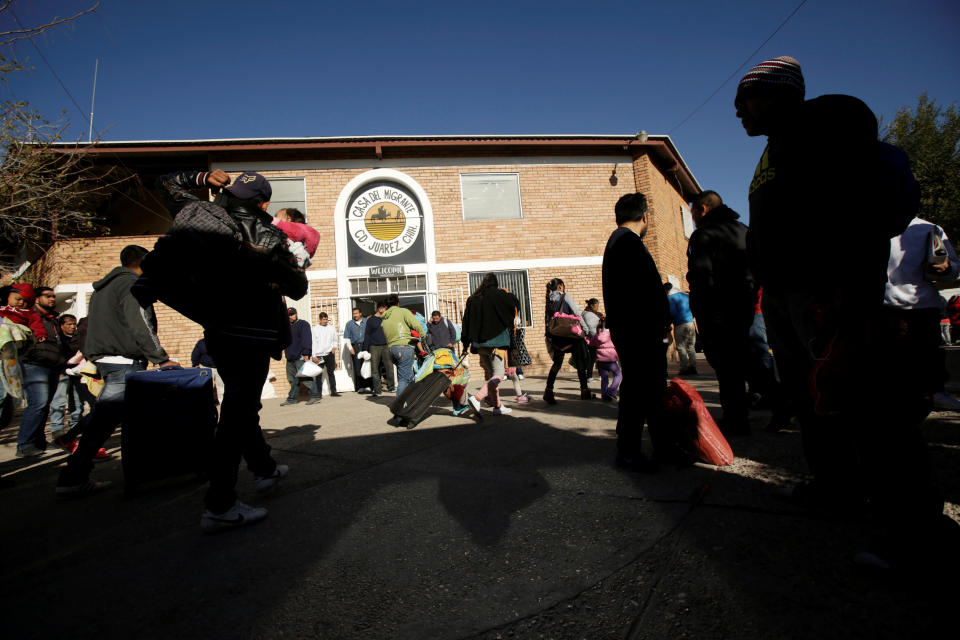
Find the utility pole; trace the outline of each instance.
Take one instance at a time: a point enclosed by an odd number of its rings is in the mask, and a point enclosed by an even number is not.
[[[94,108],[96,87],[99,59],[95,59],[95,67],[91,105],[89,124],[88,143],[92,143],[92,136],[94,116]]]

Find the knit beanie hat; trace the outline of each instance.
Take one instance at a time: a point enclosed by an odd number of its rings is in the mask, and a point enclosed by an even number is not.
[[[28,308],[34,306],[35,300],[35,294],[32,285],[28,283],[15,283],[11,287],[18,291],[27,303]],[[6,304],[5,300],[2,304]]]
[[[788,56],[781,56],[763,62],[755,66],[741,79],[737,89],[738,96],[743,90],[754,87],[777,88],[796,91],[801,99],[805,96],[805,87],[800,65],[795,58]]]

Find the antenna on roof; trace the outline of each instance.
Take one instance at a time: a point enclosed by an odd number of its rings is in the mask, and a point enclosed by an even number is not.
[[[95,59],[95,67],[91,105],[89,124],[88,143],[92,143],[92,136],[94,116],[94,108],[97,76],[99,59]]]

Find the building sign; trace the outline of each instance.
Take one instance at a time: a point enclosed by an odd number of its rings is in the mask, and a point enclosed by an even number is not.
[[[403,276],[405,273],[405,267],[402,265],[386,265],[382,266],[369,267],[369,277],[384,277]]]
[[[398,183],[389,180],[365,184],[352,194],[346,210],[347,224],[347,234],[350,239],[348,253],[348,264],[352,267],[360,266],[391,265],[401,262],[406,264],[426,262],[422,230],[423,220],[420,202],[407,188]]]

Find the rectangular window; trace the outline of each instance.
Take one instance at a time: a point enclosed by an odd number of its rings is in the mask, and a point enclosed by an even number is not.
[[[463,215],[465,220],[514,219],[522,218],[519,182],[519,175],[515,173],[473,173],[469,174],[461,174],[461,186]]]
[[[272,189],[272,195],[268,211],[269,215],[275,215],[277,211],[287,208],[295,208],[299,210],[307,216],[305,200],[305,187],[303,178],[272,178],[268,180]],[[312,221],[307,217],[308,223]]]
[[[532,326],[531,303],[527,271],[498,271],[494,272],[497,277],[499,286],[510,291],[519,299],[520,307],[521,326],[526,327]],[[479,286],[483,278],[488,272],[468,273],[468,284],[470,295]]]
[[[690,210],[686,205],[681,205],[681,213],[684,232],[684,236],[688,239],[691,237],[695,227]]]

